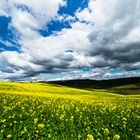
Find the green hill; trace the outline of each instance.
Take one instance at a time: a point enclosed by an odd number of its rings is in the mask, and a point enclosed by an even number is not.
[[[103,89],[109,92],[112,92],[120,94],[129,95],[135,95],[140,94],[140,77],[135,77],[131,78],[122,78],[118,79],[104,80],[91,80],[87,79],[83,80],[72,80],[56,81],[52,81],[48,83],[52,83],[65,86],[78,88],[81,89],[94,90],[99,89]]]

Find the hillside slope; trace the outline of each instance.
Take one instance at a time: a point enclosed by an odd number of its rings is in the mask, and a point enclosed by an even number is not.
[[[127,95],[140,94],[140,77],[135,77],[131,78],[122,78],[118,79],[104,80],[91,80],[87,79],[83,80],[72,80],[56,81],[50,81],[49,83],[71,87],[73,87],[81,89],[95,90],[96,89],[104,89],[108,91],[109,92],[113,92],[115,93]]]
[[[116,94],[107,92],[102,90],[98,90],[98,89],[94,91],[87,90],[83,89],[74,88],[65,86],[58,85],[45,83],[26,83],[8,82],[0,82],[0,94],[14,94],[21,95],[38,96],[46,97],[57,98],[63,98],[79,100],[93,100],[95,99],[100,100],[98,99],[103,100],[107,98],[111,98],[113,99],[115,97],[121,97],[121,96]]]

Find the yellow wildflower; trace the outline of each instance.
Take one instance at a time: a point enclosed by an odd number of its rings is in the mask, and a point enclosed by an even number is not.
[[[87,135],[87,140],[94,140],[94,137],[90,134]]]
[[[38,124],[38,128],[41,129],[45,127],[45,125],[43,124]]]
[[[13,136],[10,134],[6,136],[8,137],[6,138],[11,138]]]
[[[110,129],[106,128],[105,127],[104,132],[107,136],[109,134],[109,130]]]
[[[119,140],[120,139],[120,135],[119,134],[115,134],[113,140]]]
[[[139,140],[140,140],[140,135],[138,135],[135,137]]]
[[[48,134],[48,138],[51,138],[51,134]]]
[[[122,121],[127,121],[127,118],[123,117],[125,118],[122,118]]]

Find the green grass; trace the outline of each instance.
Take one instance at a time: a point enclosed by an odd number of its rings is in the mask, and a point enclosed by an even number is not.
[[[128,95],[126,96],[112,93],[106,90],[96,89],[92,91],[73,88],[51,84],[41,83],[26,83],[4,82],[0,82],[0,139],[24,140],[29,139],[37,140],[39,139],[44,140],[48,139],[53,140],[94,140],[136,140],[140,139],[140,95]]]
[[[136,83],[138,84],[132,84],[120,86],[109,88],[108,91],[117,93],[127,95],[140,95],[140,83]]]

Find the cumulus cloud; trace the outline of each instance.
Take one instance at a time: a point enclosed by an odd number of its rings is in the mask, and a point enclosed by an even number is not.
[[[140,0],[125,0],[121,2],[117,0],[106,0],[105,2],[102,0],[90,0],[88,7],[81,10],[80,8],[76,11],[75,16],[65,15],[59,15],[58,12],[60,7],[66,5],[66,1],[62,0],[52,0],[49,2],[42,0],[38,2],[37,0],[12,0],[7,3],[3,0],[0,5],[0,15],[7,15],[11,17],[11,21],[10,26],[14,28],[17,32],[18,39],[18,43],[21,47],[21,53],[5,51],[0,54],[0,74],[3,79],[7,79],[14,80],[18,79],[29,80],[41,80],[47,74],[58,74],[64,78],[93,78],[98,79],[123,77],[128,76],[136,76],[140,73],[134,71],[140,68]],[[43,29],[47,30],[47,24],[53,20],[57,20],[60,22],[69,21],[71,26],[69,29],[65,28],[58,32],[55,32],[46,37],[40,34],[39,30]],[[87,73],[79,72],[84,66],[93,69]],[[126,71],[115,74],[111,73],[111,69],[121,69]]]
[[[6,9],[7,1],[5,0],[1,0],[0,5],[0,16],[4,16],[5,15],[6,17],[7,13],[7,7]]]
[[[134,69],[136,69],[140,67],[140,65],[134,66],[134,63],[138,63],[140,60],[140,40],[139,42],[140,34],[140,3],[138,0],[134,1],[132,0],[128,1],[126,0],[122,2],[116,0],[114,1],[108,0],[103,4],[101,4],[102,0],[100,0],[96,2],[96,3],[92,1],[89,3],[89,7],[83,11],[77,13],[77,17],[78,16],[80,20],[86,20],[85,17],[86,19],[89,15],[89,22],[93,22],[94,24],[94,28],[92,32],[89,36],[89,38],[92,43],[91,47],[89,49],[89,55],[100,59],[105,60],[105,63],[101,65],[103,67],[108,66],[106,67],[116,68],[120,67],[121,68],[129,70]],[[83,17],[86,12],[88,16]],[[96,63],[93,63],[93,66],[96,66]],[[99,62],[98,65],[100,65]]]
[[[62,0],[53,0],[49,2],[47,1],[42,0],[38,2],[37,0],[29,0],[31,1],[26,0],[22,0],[20,1],[16,0],[12,0],[9,2],[9,6],[12,7],[11,10],[10,15],[12,18],[12,26],[16,28],[22,36],[30,38],[37,37],[39,36],[39,33],[36,31],[44,27],[48,23],[56,16],[60,6],[64,6],[65,4],[66,3]]]

